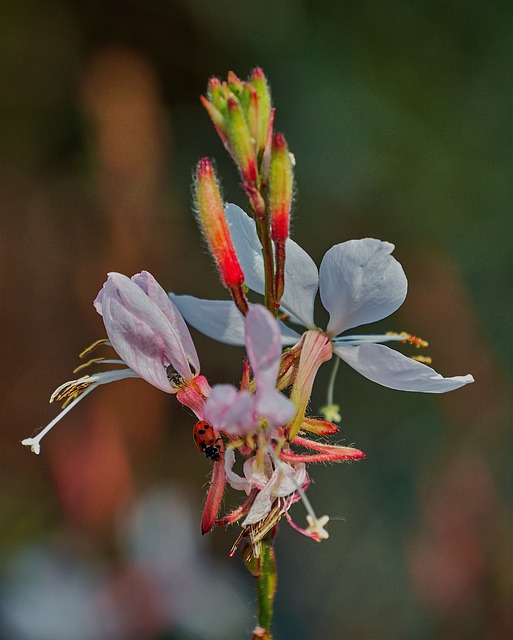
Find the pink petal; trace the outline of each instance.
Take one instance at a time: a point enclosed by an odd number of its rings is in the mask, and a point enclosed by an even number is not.
[[[272,386],[260,382],[257,388],[254,398],[255,403],[254,408],[255,415],[264,417],[271,427],[277,427],[286,425],[294,416],[296,409],[293,403],[284,395]]]
[[[214,386],[210,395],[206,402],[204,411],[205,419],[217,429],[235,435],[242,435],[253,429],[255,424],[253,395],[247,391],[242,391],[238,392],[232,385],[226,384]]]
[[[187,325],[180,312],[166,292],[150,273],[145,270],[131,278],[148,296],[164,314],[177,333],[184,351],[196,374],[200,373],[200,364],[194,344]]]
[[[155,386],[169,393],[177,392],[169,383],[167,376],[166,369],[169,364],[186,380],[193,378],[189,363],[190,358],[197,360],[195,352],[188,359],[181,342],[180,334],[153,299],[148,296],[140,286],[122,274],[111,273],[95,301],[95,307],[100,310],[109,339],[117,353],[126,364],[143,378]],[[152,296],[158,297],[154,286]]]

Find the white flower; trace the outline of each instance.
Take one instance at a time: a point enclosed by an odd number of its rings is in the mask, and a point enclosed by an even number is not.
[[[404,301],[407,291],[407,279],[399,262],[392,257],[393,244],[370,238],[352,240],[333,246],[324,256],[319,271],[310,256],[290,238],[286,245],[285,288],[280,307],[293,323],[302,325],[308,329],[315,329],[314,306],[317,290],[330,317],[326,333],[331,339],[334,353],[361,374],[372,381],[392,389],[433,393],[447,392],[474,381],[471,375],[445,378],[428,366],[379,343],[405,340],[405,334],[365,335],[341,335],[344,331],[383,319],[398,309]],[[203,300],[189,296],[170,295],[188,323],[211,337],[227,344],[244,345],[244,325],[242,317],[231,301]],[[229,203],[225,211],[234,245],[249,288],[260,294],[264,293],[264,271],[260,244],[256,233],[254,221],[237,206]],[[300,335],[281,322],[282,345],[293,345],[300,339]]]

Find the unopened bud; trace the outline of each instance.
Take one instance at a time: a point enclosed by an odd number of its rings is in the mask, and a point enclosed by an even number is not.
[[[274,241],[285,241],[289,234],[289,224],[293,190],[293,169],[291,159],[285,138],[281,133],[276,133],[273,138],[269,180],[269,202],[271,225],[271,236]]]
[[[233,93],[238,97],[240,96],[243,90],[243,83],[233,71],[229,71],[227,77],[228,86]]]
[[[229,97],[227,104],[228,109],[227,124],[227,131],[233,153],[236,161],[245,183],[252,185],[256,185],[257,181],[257,172],[255,152],[248,124],[239,102],[235,97]]]
[[[256,139],[256,146],[259,153],[263,153],[268,141],[269,133],[269,129],[271,118],[271,96],[267,80],[261,68],[257,67],[252,71],[251,78],[251,83],[255,90],[257,95],[258,107],[258,125]]]
[[[235,162],[241,173],[245,188],[250,187],[261,188],[267,181],[271,150],[272,126],[274,111],[271,106],[271,96],[265,76],[260,68],[255,68],[248,81],[241,81],[233,71],[229,72],[226,82],[212,77],[208,84],[207,97],[201,97],[202,104],[208,112],[223,143]]]
[[[224,212],[223,203],[213,167],[208,158],[202,158],[198,164],[195,183],[195,199],[200,226],[220,273],[224,285],[230,289],[239,288],[245,279],[234,249]]]

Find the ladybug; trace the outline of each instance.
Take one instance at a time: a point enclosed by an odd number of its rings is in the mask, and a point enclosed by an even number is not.
[[[220,451],[221,447],[215,443],[221,441],[221,438],[215,438],[215,434],[212,426],[207,421],[199,421],[195,423],[193,430],[193,435],[196,446],[208,458],[216,462],[221,459]]]

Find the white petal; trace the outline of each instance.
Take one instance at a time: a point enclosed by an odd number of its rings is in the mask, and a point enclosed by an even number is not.
[[[187,295],[177,295],[170,292],[169,296],[189,324],[206,335],[223,343],[238,346],[244,346],[245,341],[244,318],[231,300],[206,300]]]
[[[187,295],[177,295],[173,293],[168,293],[171,299],[189,324],[206,335],[223,343],[238,346],[244,346],[245,340],[244,318],[231,300],[212,300],[202,299]],[[278,323],[282,336],[282,345],[294,345],[300,340],[300,335],[279,321]]]
[[[315,328],[313,316],[315,298],[318,287],[318,273],[316,265],[308,254],[292,240],[288,239],[286,243],[285,282],[284,294],[281,301],[281,306],[289,313],[306,327]],[[261,244],[258,239],[254,220],[239,207],[233,204],[227,204],[225,210],[231,236],[240,264],[244,273],[247,286],[258,293],[263,295],[265,288],[264,270]]]
[[[246,285],[254,291],[263,295],[265,288],[264,270],[263,265],[262,248],[257,236],[255,224],[252,218],[245,213],[241,208],[234,204],[227,204],[225,207],[225,213],[233,244],[241,267],[244,273],[245,281]]]
[[[414,391],[430,393],[442,393],[456,389],[474,381],[473,377],[470,375],[445,378],[431,368],[400,353],[384,345],[376,344],[367,344],[356,347],[335,347],[334,352],[343,360],[357,371],[370,380],[389,388],[406,391]]]
[[[334,336],[350,328],[377,321],[386,317],[399,308],[407,294],[407,280],[401,265],[391,255],[394,248],[393,244],[370,238],[359,240],[352,240],[334,246],[324,256],[320,269],[320,293],[323,304],[330,314],[328,333]]]
[[[285,275],[285,284],[284,293],[280,303],[283,308],[297,318],[306,328],[315,328],[314,315],[314,305],[319,283],[319,275],[317,267],[311,257],[296,243],[292,239],[287,239],[286,246]]]

